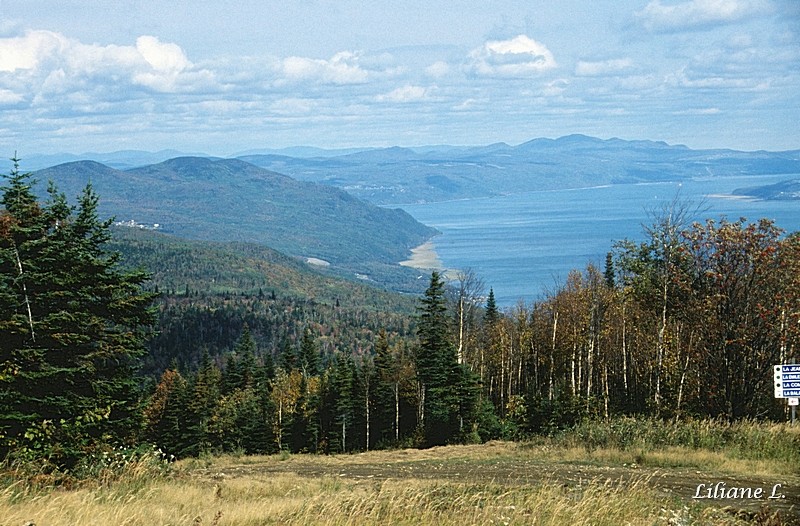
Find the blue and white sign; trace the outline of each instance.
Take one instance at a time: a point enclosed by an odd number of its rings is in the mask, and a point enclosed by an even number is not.
[[[774,374],[775,398],[793,398],[800,397],[800,364],[783,364],[774,366]]]

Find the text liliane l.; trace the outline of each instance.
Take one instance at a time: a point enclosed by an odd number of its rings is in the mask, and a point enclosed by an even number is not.
[[[720,481],[714,484],[710,484],[702,483],[697,485],[695,493],[692,498],[697,499],[761,499],[765,498],[770,499],[784,499],[786,495],[782,492],[783,484],[779,483],[773,485],[771,489],[762,487],[738,487],[734,486],[728,487],[725,482]]]

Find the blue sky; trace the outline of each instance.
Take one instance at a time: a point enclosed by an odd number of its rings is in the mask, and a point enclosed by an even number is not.
[[[495,0],[408,0],[401,2],[337,0],[275,1],[35,0],[0,0],[0,148],[8,153],[103,152],[126,149],[159,150],[169,148],[224,156],[251,149],[308,145],[329,148],[396,145],[520,143],[533,138],[582,133],[603,138],[650,139],[695,147],[780,150],[800,148],[800,3],[796,0]]]

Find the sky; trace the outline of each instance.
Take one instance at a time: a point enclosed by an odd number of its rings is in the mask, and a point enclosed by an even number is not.
[[[0,0],[0,149],[3,155],[34,153],[73,153],[171,149],[225,156],[245,151],[304,145],[329,148],[392,146],[518,144],[534,138],[580,133],[602,138],[650,139],[697,148],[787,150],[800,148],[800,0],[409,0],[398,1],[302,0],[292,2],[264,0],[209,1],[191,0]]]

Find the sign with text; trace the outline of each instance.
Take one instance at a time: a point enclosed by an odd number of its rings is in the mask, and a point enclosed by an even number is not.
[[[774,374],[775,398],[795,398],[800,397],[800,364],[783,364],[774,366]]]

